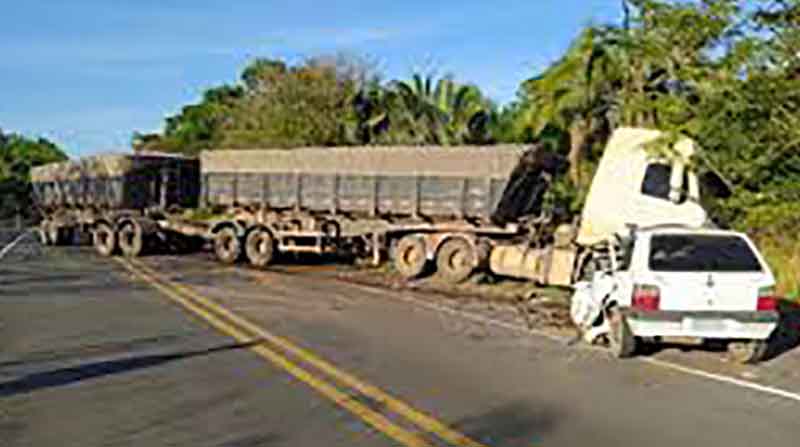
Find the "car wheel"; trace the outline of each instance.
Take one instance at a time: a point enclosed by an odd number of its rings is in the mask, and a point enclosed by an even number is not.
[[[736,341],[728,343],[728,353],[731,359],[742,364],[751,364],[756,363],[764,358],[768,347],[768,344],[766,340],[751,340],[747,341]]]
[[[632,332],[625,316],[615,309],[610,309],[607,314],[610,330],[608,335],[609,341],[609,347],[613,355],[618,358],[627,358],[631,357],[635,354],[637,347],[637,340]]]

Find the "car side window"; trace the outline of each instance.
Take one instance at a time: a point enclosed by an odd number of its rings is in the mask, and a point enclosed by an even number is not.
[[[672,171],[672,167],[668,164],[662,163],[653,163],[648,165],[645,174],[641,189],[641,194],[665,200],[669,200],[670,186],[670,180]]]

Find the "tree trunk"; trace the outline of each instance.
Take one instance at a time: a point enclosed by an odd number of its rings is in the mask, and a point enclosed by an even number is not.
[[[568,155],[570,179],[575,186],[581,186],[580,169],[580,164],[582,160],[584,147],[586,143],[588,131],[590,124],[588,120],[578,119],[571,124],[569,129],[570,141],[570,149]]]

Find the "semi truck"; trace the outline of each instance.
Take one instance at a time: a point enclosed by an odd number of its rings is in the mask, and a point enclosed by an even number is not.
[[[611,136],[594,177],[580,219],[565,222],[555,218],[543,206],[543,197],[552,180],[566,170],[563,158],[537,147],[510,145],[459,147],[356,147],[204,151],[198,159],[162,154],[101,155],[32,169],[34,197],[44,216],[39,230],[44,243],[62,243],[74,234],[89,233],[99,254],[137,256],[149,250],[178,249],[209,241],[217,258],[226,264],[245,260],[257,268],[267,268],[282,253],[335,253],[368,259],[377,264],[389,258],[398,272],[408,279],[434,272],[449,282],[465,281],[477,269],[551,285],[568,286],[608,261],[613,236],[631,225],[678,224],[699,228],[709,221],[700,203],[699,180],[691,162],[697,148],[689,138],[669,143],[658,130],[619,128]]]

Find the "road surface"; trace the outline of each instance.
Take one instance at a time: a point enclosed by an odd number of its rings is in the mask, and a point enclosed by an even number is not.
[[[685,357],[681,352],[666,352],[644,361],[618,361],[599,350],[567,345],[562,339],[520,333],[509,325],[499,325],[429,306],[435,299],[406,292],[367,288],[307,272],[256,272],[217,265],[203,256],[142,258],[131,262],[98,258],[90,250],[58,249],[36,258],[0,263],[0,446],[95,446],[118,445],[168,446],[465,446],[796,445],[800,427],[800,401],[792,398],[800,388],[796,373],[797,356],[793,351],[763,366],[733,371],[724,362],[710,372],[733,375],[735,384],[663,366],[661,361],[684,360],[687,367],[718,352]],[[764,385],[764,390],[737,384],[743,377]]]

